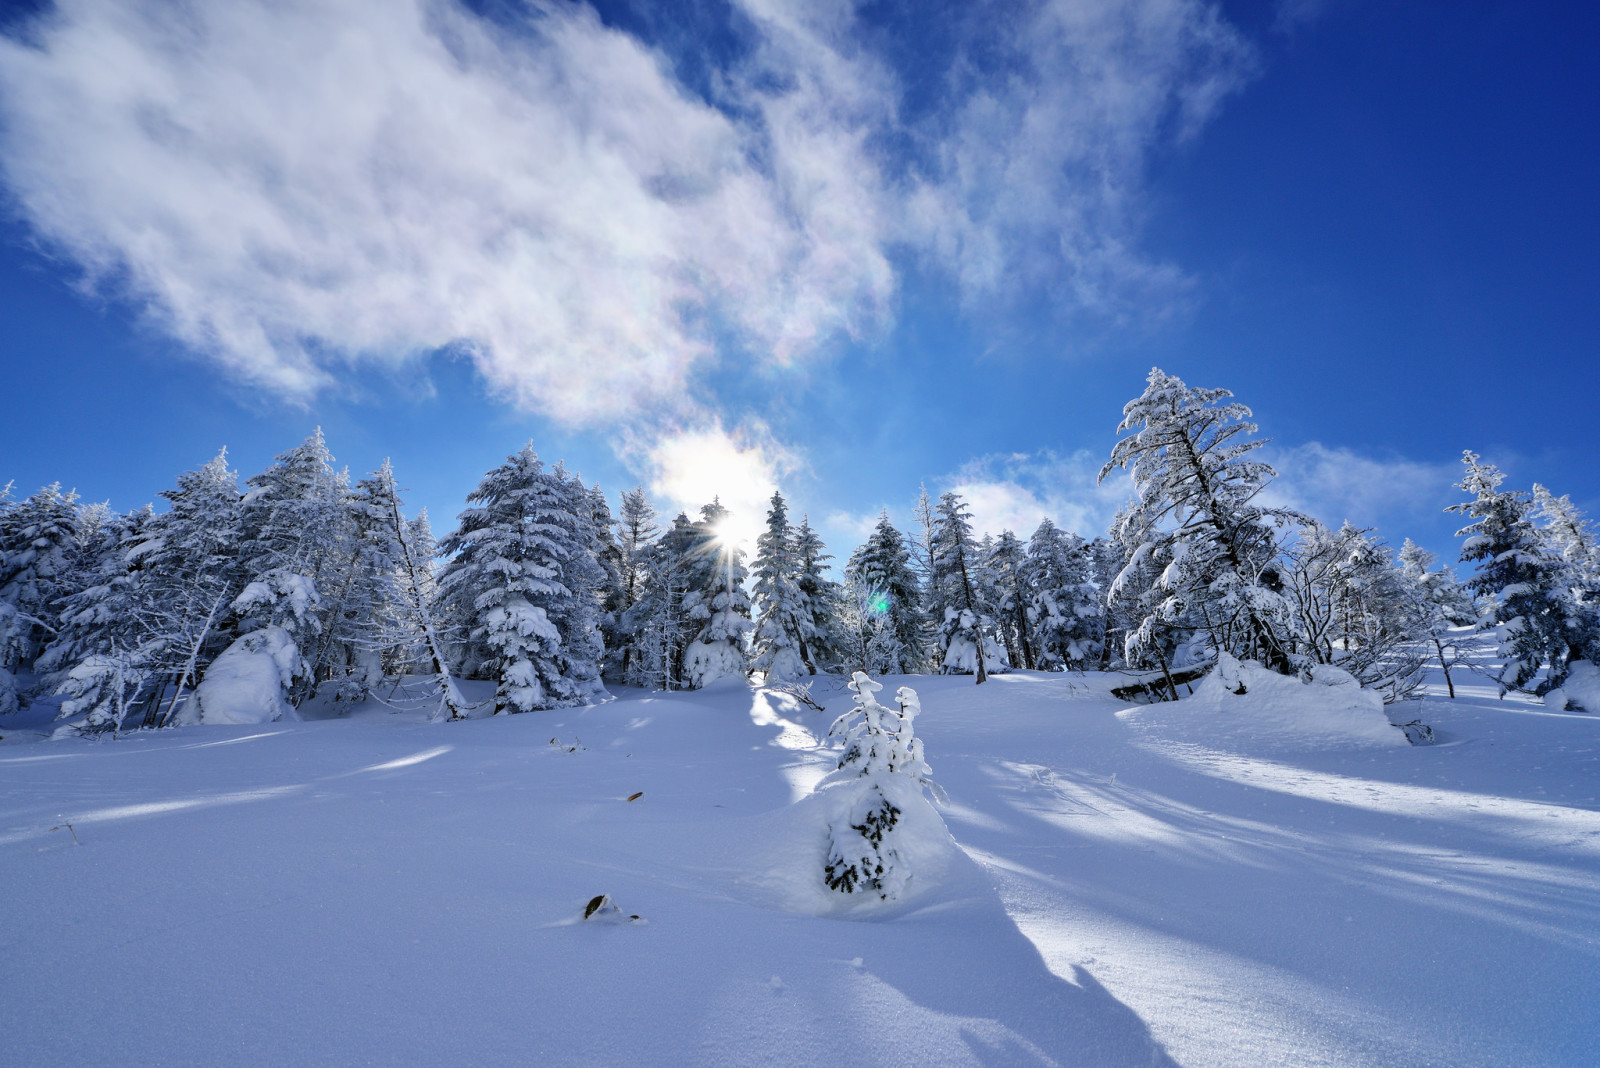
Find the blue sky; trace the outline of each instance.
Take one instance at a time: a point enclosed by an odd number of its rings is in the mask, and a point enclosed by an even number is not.
[[[61,482],[122,509],[141,504],[224,445],[246,475],[321,424],[338,459],[361,473],[387,457],[442,532],[481,473],[528,439],[613,491],[643,482],[668,511],[719,493],[752,520],[774,483],[818,522],[841,558],[881,507],[905,519],[919,483],[967,491],[984,526],[1031,530],[1041,512],[1093,534],[1125,490],[1092,484],[1124,404],[1155,363],[1195,384],[1227,386],[1255,410],[1281,471],[1279,499],[1449,552],[1457,457],[1465,447],[1600,512],[1592,411],[1600,390],[1600,80],[1593,63],[1600,16],[1572,4],[1204,3],[1194,0],[931,4],[758,1],[656,4],[377,3],[179,5],[139,0],[13,6],[0,45],[0,353],[9,401],[0,429],[0,482]]]

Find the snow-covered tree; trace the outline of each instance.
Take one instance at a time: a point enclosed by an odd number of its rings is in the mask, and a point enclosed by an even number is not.
[[[640,541],[637,562],[640,576],[636,585],[637,599],[624,616],[624,625],[633,651],[627,662],[627,683],[657,689],[672,690],[684,688],[683,653],[695,632],[685,602],[697,573],[690,563],[700,539],[695,527],[686,514],[680,513],[666,532],[653,542]]]
[[[1233,395],[1229,390],[1190,388],[1177,378],[1153,368],[1144,393],[1127,404],[1117,433],[1123,434],[1099,476],[1101,482],[1116,468],[1128,469],[1139,496],[1123,517],[1121,538],[1133,548],[1113,586],[1113,592],[1135,578],[1152,557],[1162,561],[1159,578],[1142,605],[1144,616],[1127,638],[1131,650],[1158,649],[1164,634],[1175,628],[1194,627],[1205,635],[1212,650],[1259,662],[1282,675],[1298,670],[1290,651],[1289,620],[1277,566],[1280,527],[1300,519],[1295,513],[1258,504],[1258,496],[1276,474],[1268,464],[1249,457],[1265,441],[1243,439],[1257,430],[1245,405],[1221,402]]]
[[[1591,617],[1569,587],[1570,565],[1552,547],[1533,521],[1535,504],[1527,493],[1499,489],[1505,477],[1494,465],[1481,462],[1479,455],[1468,451],[1462,456],[1466,472],[1458,487],[1474,499],[1449,508],[1473,520],[1457,534],[1464,537],[1460,560],[1477,564],[1476,573],[1465,583],[1471,591],[1488,599],[1494,623],[1502,626],[1501,655],[1506,659],[1498,680],[1505,687],[1542,695],[1564,682],[1571,660],[1583,658],[1595,639]]]
[[[636,607],[644,596],[649,569],[650,550],[660,531],[655,511],[641,486],[622,493],[621,507],[616,523],[617,564],[619,585],[611,613],[614,621],[607,635],[605,664],[607,672],[624,681],[635,683],[640,681],[639,664],[642,638]]]
[[[775,491],[771,499],[766,528],[757,540],[755,557],[751,567],[753,575],[753,606],[758,618],[751,642],[750,671],[763,673],[768,682],[778,682],[811,673],[807,644],[813,633],[813,619],[799,585],[799,568],[794,531],[788,520],[787,505],[780,492]]]
[[[940,498],[936,508],[931,546],[931,585],[943,616],[938,642],[942,671],[946,673],[974,674],[977,684],[985,683],[989,674],[1007,669],[1003,651],[990,634],[992,624],[974,587],[972,575],[977,556],[971,530],[971,512],[959,494],[947,491]]]
[[[921,585],[913,568],[906,541],[884,512],[867,540],[854,551],[845,569],[847,581],[846,604],[851,607],[851,643],[862,668],[878,672],[905,674],[920,672],[927,663],[923,647],[923,618],[920,600]]]
[[[249,581],[264,581],[282,590],[297,588],[316,595],[317,604],[310,617],[283,616],[298,600],[250,601],[252,613],[239,618],[239,634],[264,626],[281,626],[292,635],[308,666],[294,697],[296,703],[314,694],[320,681],[348,673],[353,649],[339,639],[347,630],[339,624],[354,590],[353,575],[356,552],[348,475],[335,470],[320,427],[297,447],[276,457],[266,470],[246,480],[247,490],[241,504],[241,565]]]
[[[1416,640],[1422,636],[1422,620],[1414,593],[1403,572],[1394,566],[1391,549],[1347,522],[1336,532],[1314,521],[1305,521],[1288,550],[1283,568],[1284,598],[1291,608],[1293,652],[1305,664],[1333,664],[1352,675],[1364,686],[1381,690],[1386,703],[1408,696],[1420,680],[1421,658],[1415,651]]]
[[[1476,623],[1476,615],[1470,595],[1457,581],[1449,567],[1430,570],[1438,557],[1407,538],[1398,555],[1402,573],[1414,599],[1418,631],[1424,634],[1433,648],[1445,680],[1450,698],[1456,697],[1450,670],[1461,662],[1460,639],[1452,631]]]
[[[1569,495],[1556,496],[1543,485],[1535,483],[1533,489],[1535,516],[1548,551],[1562,559],[1568,567],[1567,584],[1580,604],[1591,605],[1600,602],[1600,549],[1594,524],[1572,503]],[[1600,611],[1599,605],[1590,611]]]
[[[55,483],[42,488],[23,501],[0,512],[0,602],[7,606],[0,650],[0,669],[10,671],[30,667],[58,630],[61,599],[76,591],[78,583],[78,530],[77,495]]]
[[[179,475],[176,487],[161,494],[170,504],[170,510],[156,516],[132,537],[125,553],[129,566],[142,572],[138,613],[157,680],[145,716],[145,724],[156,727],[168,722],[207,666],[236,636],[229,626],[231,605],[247,583],[241,559],[241,497],[236,473],[227,467],[225,449],[201,469]]]
[[[1032,629],[1036,666],[1046,670],[1065,669],[1081,671],[1100,663],[1105,637],[1105,606],[1093,578],[1093,559],[1088,545],[1078,536],[1061,530],[1048,518],[1043,519],[1029,540],[1022,576],[1028,616]]]
[[[921,791],[931,785],[931,770],[924,761],[921,741],[914,736],[914,722],[921,709],[916,693],[906,686],[897,690],[897,710],[881,705],[874,696],[883,686],[857,671],[848,685],[854,694],[855,707],[835,722],[828,735],[843,738],[843,752],[832,778],[836,803],[829,829],[829,849],[822,876],[828,888],[843,893],[874,893],[883,899],[893,899],[902,893],[914,874],[901,850],[899,827],[912,807],[927,804]]]
[[[746,638],[755,627],[750,618],[750,601],[744,590],[746,575],[742,550],[724,535],[722,525],[728,511],[716,500],[702,508],[700,520],[694,524],[694,539],[684,563],[689,585],[681,603],[688,618],[700,626],[683,653],[683,677],[689,687],[697,689],[723,677],[744,677],[747,671]]]
[[[796,582],[804,610],[810,621],[810,636],[802,652],[810,673],[832,670],[844,660],[846,640],[841,622],[843,592],[840,585],[828,576],[826,562],[832,558],[815,530],[810,527],[808,517],[803,516],[800,526],[795,529],[794,544],[797,571]]]
[[[546,469],[530,444],[485,475],[468,499],[469,507],[459,515],[458,527],[441,542],[440,550],[450,558],[439,578],[440,599],[466,612],[470,637],[484,648],[484,669],[497,683],[495,707],[496,714],[575,705],[592,698],[596,673],[580,653],[576,658],[557,622],[585,618],[577,600],[590,598],[593,589],[573,591],[562,580],[572,571],[573,557],[587,549],[579,533],[579,519],[573,515],[573,494],[562,475]]]
[[[1027,586],[1027,551],[1011,530],[1004,530],[991,546],[984,564],[984,571],[990,588],[988,601],[994,613],[998,632],[1012,664],[1031,669],[1038,666],[1032,622],[1029,615],[1029,592]]]

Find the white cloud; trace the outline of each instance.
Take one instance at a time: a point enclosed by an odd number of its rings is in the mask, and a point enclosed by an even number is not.
[[[1261,496],[1262,503],[1299,510],[1335,528],[1346,520],[1361,527],[1380,527],[1380,533],[1398,538],[1405,532],[1395,527],[1410,521],[1435,525],[1442,510],[1458,499],[1452,485],[1461,477],[1458,463],[1430,463],[1400,458],[1379,459],[1361,455],[1346,447],[1329,447],[1315,441],[1288,448],[1269,443],[1260,453],[1280,475]]]
[[[570,422],[600,421],[680,398],[686,374],[714,352],[709,317],[773,358],[790,361],[833,333],[867,330],[887,314],[893,283],[873,220],[873,169],[836,125],[787,133],[768,169],[752,149],[753,130],[682,91],[659,55],[578,5],[538,6],[518,33],[494,28],[444,0],[347,0],[331,3],[64,0],[35,33],[38,48],[0,37],[0,98],[4,176],[24,214],[51,246],[140,301],[170,334],[244,378],[296,396],[327,386],[352,361],[398,362],[443,345],[465,345],[489,380],[521,405]],[[829,172],[823,189],[807,184],[806,165]]]
[[[949,481],[949,488],[963,495],[973,512],[975,534],[998,534],[1007,528],[1025,540],[1046,516],[1058,526],[1090,539],[1104,532],[1118,508],[1129,498],[1132,489],[1125,476],[1116,472],[1102,484],[1095,481],[1104,458],[1082,450],[1065,456],[1046,451],[1032,454],[999,454],[978,458],[964,465]]]
[[[764,527],[766,514],[780,477],[798,466],[796,457],[759,428],[742,428],[730,434],[719,423],[704,427],[664,432],[647,446],[641,458],[648,474],[650,493],[696,519],[702,506],[718,499],[730,512],[723,529],[748,551]]]
[[[644,408],[694,414],[692,377],[734,358],[787,365],[812,358],[839,337],[871,337],[892,322],[898,248],[929,256],[957,277],[970,298],[1043,288],[1066,305],[1118,313],[1130,301],[1161,304],[1183,288],[1181,273],[1136,251],[1145,161],[1153,147],[1194,131],[1249,71],[1249,50],[1205,0],[1045,0],[978,13],[962,22],[980,36],[954,50],[937,107],[912,124],[899,119],[903,91],[887,61],[874,56],[847,0],[735,0],[753,38],[742,59],[709,79],[715,107],[677,82],[667,57],[578,4],[533,2],[522,25],[497,27],[448,0],[230,0],[62,0],[21,39],[0,37],[0,170],[15,205],[50,250],[85,269],[89,286],[130,296],[169,334],[240,378],[295,397],[332,386],[361,364],[400,365],[442,345],[469,352],[489,381],[520,406],[572,423],[615,423]]]
[[[969,61],[970,90],[938,125],[938,173],[913,199],[913,217],[944,262],[953,266],[969,300],[987,302],[1044,285],[1066,306],[1123,319],[1131,309],[1159,313],[1180,303],[1190,282],[1175,265],[1148,260],[1136,247],[1144,204],[1144,167],[1152,147],[1195,134],[1225,98],[1252,76],[1255,52],[1210,4],[1180,0],[1044,0],[998,16],[986,66]]]

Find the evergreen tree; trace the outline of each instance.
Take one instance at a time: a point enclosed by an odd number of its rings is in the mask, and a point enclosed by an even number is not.
[[[1117,467],[1129,470],[1139,497],[1124,517],[1120,538],[1133,548],[1113,589],[1122,587],[1151,559],[1163,560],[1159,580],[1141,598],[1144,617],[1128,637],[1130,648],[1159,650],[1164,631],[1193,626],[1204,633],[1212,650],[1254,661],[1285,675],[1298,670],[1289,652],[1288,613],[1277,568],[1278,528],[1299,518],[1293,512],[1260,506],[1256,499],[1276,472],[1248,455],[1265,442],[1239,440],[1257,430],[1245,405],[1219,403],[1232,395],[1229,390],[1190,388],[1177,378],[1153,368],[1144,392],[1125,406],[1117,444],[1099,476],[1102,481]]]
[[[145,711],[145,725],[159,726],[167,722],[198,681],[201,671],[234,639],[228,623],[231,605],[247,585],[241,557],[241,496],[236,473],[228,468],[225,449],[201,469],[178,476],[176,488],[160,493],[172,506],[131,536],[126,555],[130,567],[141,571],[140,622],[148,636],[147,650],[158,678]]]
[[[1477,563],[1477,570],[1466,586],[1489,600],[1492,622],[1502,626],[1501,654],[1506,660],[1498,679],[1502,686],[1541,695],[1562,684],[1573,659],[1582,658],[1594,637],[1587,615],[1567,584],[1570,569],[1565,559],[1553,552],[1533,521],[1534,504],[1527,493],[1499,489],[1505,475],[1492,465],[1481,462],[1478,455],[1467,450],[1462,457],[1467,472],[1457,487],[1474,498],[1449,509],[1473,520],[1457,534],[1466,538],[1461,549],[1461,562]]]
[[[698,539],[694,524],[681,512],[667,531],[657,541],[640,544],[637,560],[641,577],[636,584],[637,600],[623,617],[633,652],[628,661],[626,682],[655,689],[674,690],[686,686],[683,674],[683,653],[695,632],[685,603],[695,574],[689,564]]]
[[[616,538],[620,584],[614,614],[616,622],[607,638],[606,668],[624,681],[638,684],[646,673],[640,664],[645,637],[637,607],[645,595],[645,587],[650,571],[650,556],[653,543],[660,533],[655,511],[641,486],[623,493]]]
[[[813,635],[813,620],[798,583],[799,571],[794,532],[788,521],[786,501],[776,490],[771,498],[766,530],[758,537],[753,563],[753,604],[759,620],[752,636],[750,669],[761,673],[770,684],[815,672],[809,665],[808,641]]]
[[[440,595],[449,604],[468,611],[469,635],[486,649],[484,668],[496,682],[495,714],[576,705],[594,695],[594,677],[586,660],[588,636],[571,632],[586,616],[578,601],[590,599],[593,588],[573,590],[561,581],[575,572],[573,556],[586,552],[573,511],[574,493],[562,475],[547,471],[530,444],[485,475],[468,499],[469,507],[460,514],[457,527],[439,546],[450,559],[439,579]],[[569,636],[580,644],[576,654],[568,643]],[[557,621],[569,625],[565,635]]]
[[[832,778],[838,799],[829,829],[829,850],[823,873],[825,885],[841,893],[875,893],[882,899],[893,899],[903,892],[913,874],[899,847],[903,819],[913,807],[927,804],[921,790],[933,786],[920,739],[914,736],[914,722],[921,709],[916,692],[905,686],[898,689],[896,710],[881,705],[874,695],[883,688],[862,672],[855,672],[848,686],[854,693],[855,707],[835,722],[828,735],[844,737],[843,752]]]
[[[1038,659],[1035,653],[1033,628],[1029,616],[1029,595],[1026,583],[1027,557],[1024,547],[1010,530],[1005,530],[993,543],[987,555],[984,570],[990,590],[988,599],[996,618],[998,632],[1010,663],[1030,669],[1038,667]]]
[[[1048,671],[1063,668],[1080,672],[1101,662],[1105,637],[1105,606],[1093,578],[1094,558],[1089,546],[1078,536],[1060,530],[1049,518],[1044,518],[1030,539],[1022,571],[1028,617],[1033,627],[1037,666]]]
[[[809,620],[810,637],[801,651],[809,673],[833,670],[845,657],[845,640],[840,621],[843,594],[840,584],[828,577],[825,563],[832,558],[826,551],[821,539],[809,524],[808,517],[803,516],[801,525],[795,530],[794,547],[797,569],[796,582],[803,608]]]
[[[702,508],[701,519],[694,524],[692,543],[683,562],[688,587],[681,603],[687,617],[699,627],[683,654],[683,679],[695,690],[723,677],[743,677],[747,672],[745,641],[754,627],[750,619],[750,602],[744,590],[746,575],[742,550],[722,535],[720,526],[728,511],[716,500]]]
[[[921,588],[904,539],[884,511],[869,538],[852,555],[846,567],[847,601],[852,607],[853,643],[864,668],[882,673],[911,674],[921,670],[926,662],[923,653],[923,619],[920,602]]]
[[[29,668],[59,629],[59,602],[79,586],[77,494],[63,491],[56,482],[0,513],[0,603],[6,605],[3,636],[5,643],[0,649],[0,668],[9,672]]]
[[[974,587],[973,566],[976,556],[971,531],[971,513],[960,496],[952,491],[941,495],[936,509],[931,544],[932,585],[943,608],[943,621],[940,627],[939,647],[943,673],[973,673],[977,684],[983,684],[990,673],[1006,668],[1000,648],[989,634],[991,622]]]

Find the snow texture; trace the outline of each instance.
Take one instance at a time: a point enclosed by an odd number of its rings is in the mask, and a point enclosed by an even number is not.
[[[1544,702],[1547,707],[1557,710],[1568,710],[1600,713],[1600,667],[1588,661],[1572,661],[1569,665],[1569,674],[1560,687],[1550,691],[1544,697]]]
[[[290,685],[305,672],[303,659],[292,637],[281,627],[269,626],[236,640],[211,664],[194,695],[191,715],[199,722],[209,724],[260,724],[299,718],[287,701]]]
[[[895,830],[913,875],[899,900],[829,891],[821,879],[838,751],[819,744],[828,724],[853,703],[833,679],[812,686],[828,713],[730,681],[711,690],[662,694],[624,688],[610,704],[433,724],[434,680],[360,705],[319,694],[301,707],[305,722],[204,727],[44,742],[55,708],[43,701],[0,722],[0,974],[6,1009],[0,1064],[797,1065],[1406,1066],[1592,1065],[1600,1015],[1594,995],[1600,919],[1600,717],[1559,713],[1464,672],[1451,702],[1436,675],[1421,706],[1443,740],[1428,748],[1310,735],[1284,750],[1280,722],[1247,693],[1130,710],[1108,695],[1120,675],[1014,672],[975,687],[970,677],[916,678],[924,712],[915,723],[951,799],[921,829],[909,815]],[[1290,682],[1308,713],[1343,689]],[[1234,728],[1220,743],[1183,726],[1227,716]],[[583,910],[599,894],[626,910],[586,923]],[[466,681],[467,700],[491,703],[496,683]]]
[[[1216,667],[1194,686],[1194,695],[1177,702],[1146,706],[1133,715],[1146,721],[1165,719],[1181,725],[1185,737],[1226,745],[1230,740],[1279,747],[1379,746],[1387,747],[1408,745],[1405,734],[1390,724],[1379,693],[1362,688],[1350,674],[1333,665],[1315,665],[1309,682],[1272,672],[1252,661],[1241,662],[1224,653]]]

